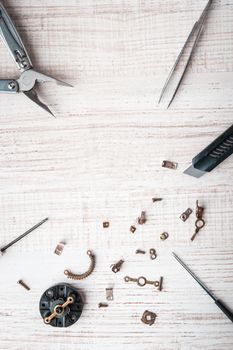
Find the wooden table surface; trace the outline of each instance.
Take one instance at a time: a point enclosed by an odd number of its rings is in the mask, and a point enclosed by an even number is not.
[[[20,33],[36,68],[74,85],[70,88],[49,84],[38,87],[40,98],[55,112],[56,120],[22,95],[0,95],[0,136],[1,218],[0,222],[1,244],[5,244],[48,215],[49,221],[6,253],[1,259],[0,310],[0,350],[103,350],[107,349],[128,350],[233,350],[233,325],[170,255],[172,251],[177,252],[216,295],[233,308],[233,191],[232,187],[233,165],[231,156],[214,171],[198,180],[182,173],[193,157],[233,123],[233,0],[214,0],[205,29],[183,83],[171,108],[166,110],[167,94],[161,105],[157,103],[164,81],[192,26],[206,4],[206,0],[39,0],[4,0],[5,5]],[[74,284],[83,294],[85,305],[82,316],[76,324],[65,330],[44,325],[37,305],[45,289],[59,282],[68,282],[62,271],[67,267],[77,272],[84,272],[89,264],[86,249],[93,249],[97,259],[95,272],[85,280]],[[197,198],[205,208],[206,225],[192,244],[190,238],[194,230],[195,213],[184,224],[178,217],[188,207],[194,209]],[[17,78],[17,68],[1,42],[0,59],[0,78]],[[153,280],[164,276],[164,291],[158,292],[150,285],[143,288],[123,282],[126,275],[134,277],[143,276]],[[147,222],[132,235],[128,230],[143,209],[147,214]],[[144,310],[151,310],[158,315],[156,323],[151,327],[143,324],[140,319]],[[114,299],[106,309],[98,309],[98,302],[105,301],[105,287],[114,287]],[[134,254],[137,248],[157,249],[158,259],[151,261],[148,253],[144,256]],[[180,163],[176,171],[161,168],[164,158]],[[121,258],[125,260],[122,270],[116,275],[111,272],[110,265]],[[63,240],[68,244],[60,258],[53,253],[57,243]],[[32,288],[29,293],[16,284],[21,278]],[[159,236],[164,230],[170,233],[169,239],[163,243]],[[151,199],[155,196],[164,198],[162,202],[153,204]],[[110,229],[102,229],[104,219],[110,222]]]

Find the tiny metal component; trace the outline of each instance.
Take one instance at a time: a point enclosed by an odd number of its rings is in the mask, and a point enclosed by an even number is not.
[[[43,224],[47,221],[48,221],[48,218],[47,218],[43,220],[31,228],[14,240],[2,248],[1,248],[0,252],[3,253],[10,247],[14,245],[16,243],[22,239],[37,228]]]
[[[58,284],[46,290],[41,297],[39,307],[42,318],[45,324],[55,327],[68,327],[74,324],[80,317],[82,312],[83,306],[83,302],[81,296],[77,290],[77,289],[70,285],[65,283],[61,284]]]
[[[59,245],[57,245],[55,250],[54,253],[59,256],[61,255],[65,246],[65,243],[61,242],[59,243],[57,244]]]
[[[113,272],[116,273],[120,271],[122,264],[123,266],[124,260],[120,259],[122,260],[120,260],[116,263],[110,266],[111,267]]]
[[[141,215],[138,219],[138,224],[142,225],[146,223],[146,213],[147,212],[143,211],[142,210]]]
[[[108,304],[106,303],[102,303],[102,302],[98,304],[99,309],[100,308],[104,308],[108,307]]]
[[[159,288],[159,291],[162,291],[163,285],[163,277],[160,277],[159,286],[158,290]]]
[[[44,318],[44,322],[47,324],[51,324],[50,323],[56,316],[60,316],[64,314],[65,308],[69,305],[74,303],[74,298],[71,296],[69,296],[66,301],[62,304],[59,304],[55,306],[53,312],[48,317]]]
[[[149,250],[151,260],[155,260],[157,258],[157,254],[155,249],[153,248],[151,248],[150,251]]]
[[[88,269],[85,273],[81,274],[75,274],[68,270],[64,270],[64,274],[68,277],[67,278],[75,280],[82,280],[88,277],[93,271],[95,267],[95,255],[91,252],[93,251],[88,250],[87,253],[90,259],[90,265]]]
[[[106,288],[106,298],[108,301],[112,301],[113,299],[113,288]]]
[[[187,209],[187,210],[180,215],[180,219],[184,222],[187,220],[192,213],[192,209],[190,208]]]
[[[135,226],[131,226],[130,229],[130,230],[133,234],[136,230],[136,227]]]
[[[151,326],[152,325],[153,325],[156,319],[157,315],[154,313],[150,311],[146,310],[143,314],[141,320],[144,323]]]
[[[109,222],[103,222],[103,228],[109,228],[110,224]]]
[[[24,280],[19,280],[17,283],[21,285],[22,287],[28,291],[30,291],[30,287],[27,286],[29,285],[27,285],[22,281]]]
[[[199,206],[198,201],[197,199],[196,204],[196,213],[197,221],[196,219],[195,224],[196,230],[195,228],[195,233],[192,235],[191,240],[192,241],[194,240],[196,236],[199,232],[205,225],[205,222],[203,218],[204,208]]]
[[[154,197],[156,198],[152,198],[152,201],[153,203],[164,200],[162,198],[158,198]]]
[[[176,170],[178,166],[178,163],[173,162],[169,161],[166,161],[166,160],[162,162],[162,167],[168,168],[171,169]]]
[[[204,211],[204,208],[199,206],[198,201],[197,199],[196,204],[196,215],[197,219],[202,219]]]
[[[167,232],[163,232],[160,236],[160,239],[164,241],[165,240],[169,237],[169,234]]]
[[[160,281],[150,281],[146,279],[146,278],[142,276],[138,278],[132,278],[128,276],[127,275],[124,279],[127,284],[129,282],[133,282],[137,283],[138,286],[143,287],[147,284],[152,285],[158,288],[159,291],[163,290],[162,289],[162,285],[163,279],[164,278],[160,277]]]
[[[142,249],[137,249],[135,253],[136,254],[146,254],[146,251],[140,250]]]

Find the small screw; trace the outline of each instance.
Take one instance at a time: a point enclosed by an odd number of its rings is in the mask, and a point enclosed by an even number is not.
[[[14,90],[16,87],[15,81],[14,83],[13,81],[8,84],[8,88],[11,90]]]
[[[108,307],[108,304],[106,303],[99,303],[98,306],[100,308],[104,308]]]
[[[110,224],[109,222],[103,222],[103,228],[109,228]]]
[[[142,250],[138,249],[137,249],[135,253],[136,254],[146,254],[146,252]]]
[[[152,202],[154,203],[160,201],[162,201],[162,198],[152,198]]]
[[[30,291],[30,288],[21,280],[20,279],[17,283],[19,284],[28,291]]]

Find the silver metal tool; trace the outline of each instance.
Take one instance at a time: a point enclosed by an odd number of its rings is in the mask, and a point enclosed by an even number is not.
[[[49,76],[42,73],[37,72],[33,67],[32,63],[21,39],[12,21],[2,3],[0,1],[0,35],[4,43],[8,49],[19,70],[21,75],[18,80],[10,79],[0,79],[0,92],[7,93],[17,93],[22,92],[30,99],[46,111],[53,115],[53,114],[47,105],[40,101],[35,88],[36,83],[54,82],[59,85],[68,86],[72,86],[69,84]]]
[[[208,13],[209,10],[213,0],[209,0],[199,19],[194,25],[185,43],[174,64],[171,70],[163,87],[158,103],[160,103],[166,90],[177,67],[190,41],[192,37],[194,40],[184,68],[183,72],[177,85],[170,101],[167,108],[169,108],[173,101],[176,95],[184,77],[192,57],[197,46],[199,40],[204,28],[205,21],[207,17]]]
[[[229,319],[233,322],[233,313],[221,300],[216,298],[214,295],[205,285],[188,267],[174,252],[172,254],[175,258],[186,270],[196,281],[206,292],[214,301],[215,303]]]

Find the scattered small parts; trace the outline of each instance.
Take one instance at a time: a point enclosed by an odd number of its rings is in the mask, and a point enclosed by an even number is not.
[[[141,215],[138,219],[138,224],[142,225],[146,223],[146,213],[147,212],[143,211],[142,210]]]
[[[159,291],[162,291],[163,280],[163,276],[162,278],[161,276],[159,281],[150,281],[145,278],[146,277],[132,278],[128,276],[127,275],[124,279],[126,283],[130,282],[134,282],[137,283],[138,286],[143,287],[148,284],[157,287]]]
[[[169,235],[167,232],[163,232],[160,236],[160,239],[164,241],[164,240],[168,239]]]
[[[135,234],[136,228],[135,226],[131,226],[130,229],[130,230],[133,234],[134,232]]]
[[[191,238],[191,241],[193,241],[198,233],[199,233],[200,230],[205,226],[205,222],[203,218],[204,208],[199,206],[198,201],[197,199],[196,204],[196,215],[197,219],[195,223],[195,228],[196,226],[195,232]]]
[[[115,273],[119,272],[124,262],[124,260],[120,259],[122,260],[120,260],[116,263],[110,266],[111,267],[113,272]]]
[[[170,169],[176,170],[178,167],[178,163],[173,162],[169,161],[166,161],[166,160],[162,162],[162,167],[164,167]]]
[[[109,228],[110,224],[110,223],[106,221],[107,222],[103,222],[103,228]]]
[[[82,280],[88,277],[93,271],[95,267],[95,256],[90,249],[86,252],[90,259],[90,264],[89,268],[85,273],[81,274],[75,274],[70,271],[66,269],[64,272],[64,273],[67,277],[67,278],[75,280]]]
[[[190,208],[187,209],[187,210],[180,215],[180,219],[184,222],[187,220],[192,213],[194,211]]]
[[[113,288],[106,288],[106,299],[109,301],[113,301],[114,297],[113,299]]]
[[[19,280],[17,283],[21,285],[22,287],[28,291],[30,291],[30,287],[23,282],[23,280]]]
[[[158,202],[164,200],[162,198],[158,198],[154,197],[153,199],[152,197],[152,201],[153,203]]]
[[[102,303],[102,302],[98,304],[98,307],[101,308],[107,308],[109,305],[106,303]]]
[[[62,253],[65,246],[65,243],[61,242],[59,243],[58,243],[54,252],[56,255],[60,256]]]
[[[151,260],[155,260],[157,258],[157,254],[155,249],[153,248],[151,248],[149,252],[150,254],[150,258]]]
[[[141,320],[144,324],[150,325],[150,326],[154,324],[157,316],[156,314],[150,311],[146,310],[143,314]]]
[[[146,254],[146,251],[139,249],[138,248],[135,252],[135,254]]]

